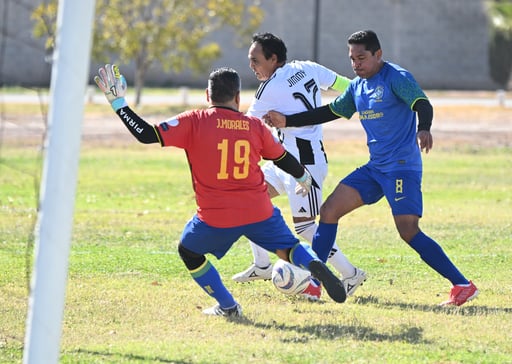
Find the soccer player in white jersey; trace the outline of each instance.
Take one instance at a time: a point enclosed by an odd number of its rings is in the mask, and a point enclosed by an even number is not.
[[[285,114],[290,114],[309,110],[322,105],[321,90],[332,89],[343,92],[349,84],[350,80],[319,64],[309,61],[299,61],[287,62],[287,48],[281,39],[270,33],[261,33],[253,36],[248,55],[249,65],[261,83],[247,113],[247,115],[261,117],[269,110],[275,110]],[[276,135],[288,151],[296,157],[309,171],[313,177],[313,187],[308,195],[304,197],[295,193],[295,181],[287,174],[274,167],[272,163],[266,163],[262,167],[268,187],[268,191],[271,198],[284,194],[288,196],[294,224],[295,232],[304,239],[311,243],[317,227],[316,219],[322,200],[322,185],[327,174],[327,159],[322,142],[322,126],[293,127],[274,130]],[[347,295],[351,295],[366,279],[365,272],[353,266],[344,255],[335,243],[330,253],[328,262],[341,274]],[[259,279],[271,279],[272,265],[267,252],[251,242],[254,259],[253,263],[248,269],[233,276],[233,280],[240,282],[247,282]],[[321,293],[321,288],[313,279],[302,295],[311,300],[319,300]]]

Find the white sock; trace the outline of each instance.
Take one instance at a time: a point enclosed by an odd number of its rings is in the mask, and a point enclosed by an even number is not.
[[[252,250],[254,259],[254,263],[257,267],[261,268],[265,268],[269,266],[271,264],[268,252],[267,251],[251,241],[250,240],[250,245]]]
[[[306,221],[302,222],[294,223],[295,232],[300,236],[306,240],[311,246],[313,239],[313,237],[316,231],[318,226],[314,220],[309,220],[311,221]]]
[[[342,278],[347,278],[353,276],[355,273],[355,268],[346,257],[339,248],[335,242],[331,250],[329,256],[327,260],[342,276]]]
[[[335,242],[327,260],[334,268],[337,271],[341,274],[343,278],[352,277],[355,273],[355,268],[349,261],[339,248]],[[295,230],[297,234],[306,240],[311,244],[315,233],[317,229],[318,225],[313,221],[308,221],[304,222],[295,223]]]

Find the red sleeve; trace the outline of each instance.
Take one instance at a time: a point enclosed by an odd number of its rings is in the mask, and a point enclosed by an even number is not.
[[[197,117],[193,111],[189,111],[181,113],[162,122],[156,127],[161,139],[161,145],[165,147],[170,146],[174,146],[180,148],[187,149],[192,141],[193,134],[191,131],[194,125],[194,122]]]
[[[284,147],[272,133],[271,128],[264,123],[260,120],[256,118],[258,122],[256,125],[259,125],[260,130],[260,134],[262,137],[262,144],[261,157],[268,160],[273,160],[277,159],[282,156],[285,151]]]

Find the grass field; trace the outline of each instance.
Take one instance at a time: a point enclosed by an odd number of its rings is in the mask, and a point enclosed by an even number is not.
[[[200,310],[215,304],[190,278],[176,251],[182,227],[196,209],[188,170],[183,151],[142,145],[128,139],[109,146],[87,143],[82,146],[61,349],[61,363],[485,363],[512,363],[512,285],[510,281],[512,258],[512,148],[508,146],[478,146],[459,143],[435,149],[424,158],[424,218],[420,221],[424,231],[438,241],[456,264],[481,289],[479,298],[461,307],[440,308],[437,304],[446,299],[450,288],[449,283],[429,269],[412,250],[399,240],[385,202],[362,208],[342,220],[337,241],[353,263],[368,271],[369,280],[345,304],[336,304],[327,297],[317,304],[280,294],[267,282],[236,284],[229,277],[248,266],[252,257],[246,240],[240,240],[223,260],[211,259],[244,309],[244,318],[238,320],[204,317]],[[32,234],[36,217],[37,195],[41,164],[39,149],[36,145],[20,146],[5,143],[0,152],[0,363],[20,363],[22,358],[28,295],[28,281],[33,257]],[[330,171],[324,190],[331,191],[340,177],[366,161],[366,149],[360,142],[331,140],[326,145],[330,160]],[[289,219],[287,199],[279,197],[275,202]]]

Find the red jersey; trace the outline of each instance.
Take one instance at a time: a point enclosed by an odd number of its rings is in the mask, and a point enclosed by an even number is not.
[[[284,148],[273,136],[269,128],[259,119],[225,107],[211,107],[204,110],[195,110],[184,112],[162,123],[157,127],[161,137],[161,146],[173,146],[184,149],[186,152],[191,171],[197,206],[198,217],[207,224],[216,227],[233,227],[262,221],[272,216],[273,206],[268,195],[263,173],[259,165],[261,158],[273,160],[278,158],[285,152]]]

